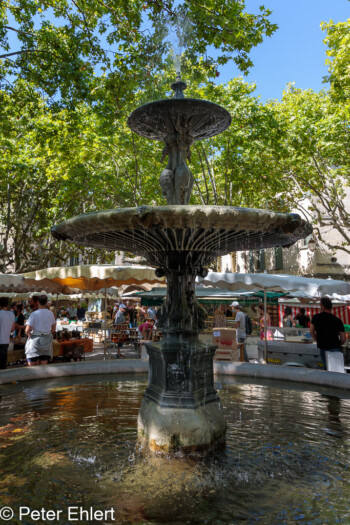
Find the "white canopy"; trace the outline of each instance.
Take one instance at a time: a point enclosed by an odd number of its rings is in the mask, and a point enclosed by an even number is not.
[[[207,286],[213,286],[233,290],[258,288],[265,291],[288,292],[301,292],[301,295],[312,297],[321,297],[326,295],[332,298],[337,298],[350,294],[350,282],[331,279],[319,279],[302,277],[293,275],[289,275],[260,273],[249,273],[245,274],[239,273],[224,273],[210,272],[207,277],[203,278],[197,277],[197,282]]]
[[[4,292],[8,291],[10,292],[15,290],[23,284],[24,280],[23,276],[14,274],[0,274],[0,291]]]
[[[144,266],[124,266],[102,265],[77,265],[79,266],[58,267],[45,269],[23,274],[27,279],[34,279],[39,282],[44,279],[49,280],[62,286],[83,290],[89,290],[93,291],[125,284],[137,284],[148,283],[153,284],[165,282],[165,277],[158,278],[155,273],[155,268]]]
[[[33,279],[26,278],[22,275],[10,274],[0,274],[0,292],[13,293],[13,292],[20,293],[32,292],[55,293],[60,293],[62,289],[61,285],[55,282],[45,279],[41,280],[40,282]]]

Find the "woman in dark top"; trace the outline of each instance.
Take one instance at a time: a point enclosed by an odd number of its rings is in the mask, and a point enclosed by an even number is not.
[[[292,312],[291,308],[287,306],[284,310],[283,325],[285,327],[293,327],[293,323]]]

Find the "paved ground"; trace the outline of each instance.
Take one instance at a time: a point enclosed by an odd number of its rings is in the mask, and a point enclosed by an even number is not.
[[[104,360],[104,345],[101,343],[94,343],[93,348],[93,352],[85,353],[85,361],[100,360]],[[125,344],[121,350],[122,355],[127,359],[138,359],[139,357],[138,353],[134,349],[133,345]],[[117,353],[116,349],[112,348],[109,350],[110,357],[107,356],[108,359],[116,359],[116,355]]]

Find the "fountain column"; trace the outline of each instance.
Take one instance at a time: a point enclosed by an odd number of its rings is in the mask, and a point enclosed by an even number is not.
[[[171,252],[166,255],[167,263],[165,267],[157,269],[158,275],[167,275],[167,298],[160,312],[158,325],[163,334],[161,343],[145,343],[149,356],[149,383],[141,407],[138,420],[138,431],[140,439],[152,450],[158,452],[170,452],[179,450],[185,452],[221,447],[225,442],[226,425],[214,385],[213,368],[213,359],[216,347],[212,345],[205,345],[200,342],[198,336],[199,329],[204,329],[206,313],[195,297],[195,278],[198,273],[204,274],[203,269],[194,263],[197,258],[191,253]]]

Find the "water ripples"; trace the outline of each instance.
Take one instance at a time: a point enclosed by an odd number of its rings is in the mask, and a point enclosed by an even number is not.
[[[273,384],[226,383],[221,379],[220,395],[227,422],[227,445],[224,453],[200,459],[156,457],[147,455],[137,444],[137,416],[146,383],[120,379],[89,382],[43,382],[29,386],[17,385],[4,389],[1,399],[0,422],[2,504],[18,504],[39,508],[49,502],[58,509],[72,501],[97,508],[116,508],[117,523],[168,524],[185,523],[216,524],[257,523],[265,525],[296,524],[319,524],[350,523],[350,513],[348,500],[350,436],[350,401],[346,396],[338,397],[332,392],[280,388]]]

